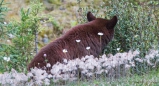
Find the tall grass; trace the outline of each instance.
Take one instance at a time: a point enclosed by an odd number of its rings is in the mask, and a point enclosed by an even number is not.
[[[100,78],[95,80],[85,81],[80,81],[80,82],[78,85],[77,82],[69,82],[65,85],[68,86],[158,86],[159,84],[159,78],[158,78],[159,76],[158,71],[151,71],[149,74],[143,75],[138,76],[140,75],[134,75],[131,77],[122,77],[118,79],[113,79],[115,80],[111,81],[108,79],[104,78]]]

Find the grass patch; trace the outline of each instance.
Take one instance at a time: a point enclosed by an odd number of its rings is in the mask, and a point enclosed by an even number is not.
[[[131,76],[123,77],[117,79],[101,78],[94,80],[90,80],[86,81],[88,80],[81,81],[67,82],[65,86],[159,86],[159,69],[158,71],[154,70],[155,71],[152,71],[146,74],[142,75],[135,75]]]

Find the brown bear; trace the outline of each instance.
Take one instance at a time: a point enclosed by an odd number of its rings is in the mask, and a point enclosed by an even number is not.
[[[64,59],[68,59],[69,60],[77,58],[80,58],[89,54],[94,56],[97,57],[99,56],[104,48],[112,39],[114,35],[114,28],[117,22],[117,17],[115,16],[111,19],[109,20],[101,18],[96,18],[90,11],[89,13],[88,11],[87,16],[88,23],[83,24],[79,25],[76,26],[71,29],[62,36],[54,41],[50,43],[41,49],[33,59],[29,65],[28,66],[28,71],[29,69],[35,67],[42,68],[46,66],[46,63],[50,63],[52,67],[56,62],[63,62]]]

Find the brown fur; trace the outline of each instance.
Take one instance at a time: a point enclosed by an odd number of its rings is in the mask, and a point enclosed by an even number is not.
[[[29,69],[33,67],[39,67],[41,68],[47,65],[45,60],[47,60],[47,63],[51,63],[51,65],[55,64],[57,62],[62,62],[64,58],[65,59],[70,59],[81,58],[81,57],[89,54],[93,55],[97,57],[102,51],[106,45],[110,42],[113,37],[114,33],[114,26],[116,25],[117,21],[117,17],[115,16],[110,20],[103,19],[101,18],[97,18],[90,12],[87,13],[87,18],[89,22],[84,24],[79,25],[74,27],[61,37],[52,42],[41,49],[28,66],[28,70]],[[100,43],[100,37],[97,33],[102,32],[104,35],[101,37],[102,39]],[[66,53],[63,52],[63,49],[67,49],[68,52]],[[90,46],[90,50],[89,51],[85,48],[89,46]],[[81,42],[77,43],[76,40],[81,40]],[[48,56],[44,57],[44,55],[45,54]]]

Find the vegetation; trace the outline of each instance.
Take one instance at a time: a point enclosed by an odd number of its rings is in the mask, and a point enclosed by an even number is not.
[[[151,71],[149,74],[141,75],[142,76],[134,75],[131,77],[122,77],[118,79],[116,79],[109,81],[111,80],[106,78],[102,78],[95,80],[86,81],[74,82],[69,82],[65,85],[68,86],[158,86],[159,84],[159,79],[157,78],[159,74],[158,75],[158,71]],[[157,77],[154,77],[155,76]]]
[[[23,9],[23,7],[20,12],[21,14],[21,20],[19,21],[14,21],[16,20],[10,21],[7,25],[6,23],[5,33],[1,34],[6,38],[4,39],[8,39],[6,44],[6,41],[2,41],[4,42],[1,47],[1,52],[0,56],[1,56],[0,62],[2,63],[1,66],[1,71],[8,71],[12,69],[10,68],[13,68],[20,71],[26,71],[26,66],[33,55],[32,55],[34,52],[34,47],[32,47],[34,44],[35,35],[37,32],[39,28],[39,24],[41,17],[38,16],[38,14],[41,10],[42,4],[39,3],[35,4],[32,1],[31,8],[27,9]],[[7,59],[11,59],[7,61],[4,61],[4,57],[9,58]]]
[[[159,28],[158,24],[159,24],[158,18],[159,20],[158,13],[156,12],[157,8],[155,7],[159,5],[159,2],[157,1],[150,1],[144,2],[142,1],[137,3],[136,1],[126,0],[111,0],[101,3],[99,4],[101,5],[94,6],[94,2],[90,3],[90,6],[86,7],[83,7],[79,4],[84,3],[80,0],[77,1],[79,1],[78,3],[80,7],[78,11],[79,11],[79,15],[80,13],[84,14],[79,18],[79,23],[82,23],[87,21],[86,16],[85,16],[88,11],[92,11],[97,16],[103,17],[108,19],[115,15],[119,16],[118,17],[118,22],[116,26],[115,31],[114,39],[106,46],[104,52],[102,52],[108,54],[110,53],[115,54],[118,52],[123,52],[131,50],[136,50],[136,49],[140,51],[140,57],[142,58],[146,57],[144,56],[149,53],[149,49],[159,49]],[[142,72],[146,72],[148,67],[147,64],[145,64],[140,67],[138,72],[142,70]],[[140,62],[138,65],[141,66]]]
[[[28,86],[51,85],[71,85],[73,86],[80,85],[78,86],[85,85],[134,85],[132,84],[138,85],[136,86],[141,85],[146,86],[144,85],[148,84],[148,86],[155,85],[159,84],[158,79],[158,68],[157,70],[155,63],[157,63],[149,60],[153,60],[156,56],[159,56],[158,51],[153,50],[152,49],[153,53],[149,54],[144,58],[146,59],[138,58],[134,58],[139,55],[139,51],[131,51],[122,53],[118,53],[113,56],[113,55],[108,56],[104,55],[103,55],[98,59],[91,55],[89,57],[88,55],[82,58],[81,59],[77,58],[73,60],[68,60],[67,62],[66,58],[63,63],[57,63],[51,67],[50,63],[47,63],[46,67],[46,71],[38,68],[31,69],[31,71],[26,74],[22,73],[17,73],[17,71],[13,69],[9,72],[5,72],[4,74],[0,74],[0,83],[3,85],[11,85],[13,84],[17,86]],[[149,65],[149,67],[152,67],[152,71],[148,70],[148,72],[141,75],[137,74],[136,72],[134,73],[129,70],[131,70],[138,65],[134,64],[137,62],[141,63],[141,65],[145,64],[145,63]],[[51,69],[50,73],[46,73],[47,69]]]
[[[159,3],[159,2],[155,1],[157,2],[150,1],[146,3],[142,3],[145,5],[140,5],[135,2],[137,1],[125,0],[109,0],[109,1],[101,3],[99,6],[94,6],[94,5],[93,1],[88,7],[80,7],[80,8],[78,11],[83,14],[80,18],[79,21],[81,23],[86,22],[86,16],[85,16],[88,11],[91,11],[98,16],[100,16],[106,18],[110,18],[115,15],[117,15],[119,21],[118,22],[115,29],[115,34],[114,38],[110,44],[106,47],[105,52],[106,53],[112,53],[114,54],[118,52],[123,52],[127,51],[131,49],[133,50],[137,49],[141,51],[142,56],[143,56],[147,53],[149,49],[153,48],[157,49],[158,47],[159,34],[158,27],[159,29],[158,22],[158,16],[156,12],[157,8],[155,8]],[[80,2],[78,2],[79,6],[82,6],[79,4],[83,2],[81,0],[77,0]],[[134,4],[132,3],[133,1],[134,3]]]
[[[136,49],[140,51],[140,56],[137,58],[145,58],[147,54],[152,53],[148,51],[151,49],[159,50],[159,13],[158,11],[159,1],[155,0],[151,1],[147,0],[101,0],[101,2],[94,0],[77,0],[77,4],[71,3],[66,4],[68,5],[61,6],[65,2],[56,0],[48,0],[48,3],[56,10],[59,6],[59,10],[64,10],[68,7],[75,6],[79,7],[78,12],[76,16],[70,16],[77,19],[75,22],[72,18],[69,22],[66,18],[62,20],[60,18],[54,15],[48,14],[41,14],[45,11],[51,11],[50,7],[45,7],[41,0],[36,0],[31,2],[27,0],[25,1],[29,4],[29,8],[21,8],[20,13],[20,20],[8,20],[4,15],[12,9],[5,6],[9,3],[4,3],[4,0],[1,0],[0,3],[0,74],[7,71],[11,71],[12,68],[20,72],[27,72],[26,67],[27,65],[38,50],[40,48],[46,44],[51,40],[56,38],[61,35],[64,30],[71,27],[76,25],[77,23],[80,24],[86,22],[86,16],[85,16],[88,11],[91,11],[97,16],[110,19],[113,15],[117,15],[119,21],[115,29],[115,34],[114,38],[110,44],[106,47],[103,53],[109,54],[110,53],[115,54],[119,52],[125,52],[131,50],[136,50]],[[151,68],[147,63],[135,62],[137,66],[130,69],[131,73],[135,75],[132,77],[120,77],[120,79],[116,79],[110,82],[102,78],[99,80],[95,80],[87,82],[80,81],[78,82],[68,82],[68,84],[73,86],[77,84],[74,83],[80,83],[77,85],[83,86],[94,85],[113,85],[111,86],[117,85],[121,86],[126,85],[132,85],[141,86],[157,86],[159,85],[157,77],[158,75],[158,64],[155,64],[155,69],[149,73],[149,70],[153,69],[152,65]],[[56,12],[55,13],[61,16],[65,16],[73,12],[67,9],[65,14],[64,12],[60,13]],[[158,56],[153,56],[156,57],[150,60],[154,63],[158,62]]]
[[[6,39],[4,38],[7,37],[3,35],[6,33],[6,26],[7,28],[6,22],[4,22],[5,19],[4,18],[5,14],[8,10],[8,8],[4,6],[4,0],[2,0],[0,3],[0,43],[1,41],[0,46],[0,62],[2,65],[3,60],[2,62],[3,59],[2,56],[5,51],[8,47],[4,45],[6,44],[4,43],[3,43],[2,39]],[[1,65],[0,67],[2,73],[2,69],[3,69],[5,68]],[[5,40],[5,41],[6,41],[7,40]]]

